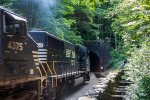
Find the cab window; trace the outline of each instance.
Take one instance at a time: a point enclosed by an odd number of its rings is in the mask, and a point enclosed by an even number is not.
[[[25,34],[25,23],[24,22],[13,19],[11,17],[4,15],[3,16],[3,29],[5,34],[12,35],[16,35],[19,34],[17,35],[21,34],[19,35]]]

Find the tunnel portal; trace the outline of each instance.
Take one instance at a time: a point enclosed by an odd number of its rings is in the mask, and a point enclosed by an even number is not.
[[[98,56],[93,52],[89,52],[90,64],[90,71],[92,72],[96,72],[100,71],[100,66],[99,68],[100,64],[100,60]]]
[[[107,40],[88,40],[85,42],[85,46],[86,46],[89,52],[90,64],[90,68],[91,72],[96,72],[100,73],[99,72],[107,69],[108,67],[108,66],[110,59],[110,54],[111,44],[110,46],[111,41],[109,41],[109,39]]]

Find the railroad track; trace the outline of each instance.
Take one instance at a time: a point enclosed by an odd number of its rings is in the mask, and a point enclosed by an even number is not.
[[[128,87],[132,84],[134,83],[128,80],[122,79],[123,74],[124,76],[124,71],[119,71],[121,72],[114,73],[110,73],[105,77],[103,77],[99,78],[99,80],[98,84],[93,86],[92,89],[83,96],[78,99],[79,100],[127,100],[127,98],[129,98],[127,94],[128,90],[129,91]]]
[[[109,100],[126,100],[127,96],[127,92],[129,91],[128,87],[130,87],[128,86],[134,83],[128,80],[127,80],[122,79],[118,81],[116,85],[113,89],[111,95],[111,99]]]
[[[107,96],[109,95],[110,96],[105,98],[107,98],[107,100],[127,100],[127,98],[129,98],[127,94],[129,91],[129,87],[132,83],[133,85],[133,82],[129,80],[123,79],[122,78],[123,74],[124,75],[125,70],[121,70],[123,71],[119,72],[119,74],[115,77],[114,82],[111,82],[106,91],[106,94],[109,94]],[[104,98],[103,100],[105,100]]]

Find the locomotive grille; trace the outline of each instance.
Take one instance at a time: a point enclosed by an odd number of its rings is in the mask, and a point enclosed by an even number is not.
[[[35,65],[37,66],[35,67],[39,67],[39,59],[38,52],[36,51],[32,51],[33,56]]]
[[[48,50],[46,49],[38,49],[38,50],[39,61],[47,61],[47,56],[48,52],[47,54]]]
[[[5,72],[4,76],[8,77],[6,76],[11,76],[14,75],[12,76],[20,75],[24,75],[28,74],[28,72],[27,68],[28,70],[27,65],[27,61],[25,60],[5,60],[5,64],[6,68],[5,66]]]

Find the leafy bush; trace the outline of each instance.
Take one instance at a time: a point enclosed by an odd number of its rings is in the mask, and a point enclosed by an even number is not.
[[[126,57],[123,52],[124,51],[120,50],[114,49],[116,50],[112,50],[111,53],[111,61],[109,63],[109,67],[113,69],[119,68],[123,66],[124,62],[124,61],[126,58]]]
[[[131,98],[131,100],[150,100],[150,50],[149,52],[150,48],[150,39],[147,39],[146,41],[142,43],[141,48],[135,48],[134,52],[131,53],[131,57],[129,57],[128,61],[129,63],[127,64],[125,69],[128,70],[125,73],[125,77],[129,80],[133,81],[134,83],[135,84],[131,85],[129,95]]]
[[[124,49],[124,55],[128,56],[127,57],[128,62],[126,66],[125,78],[134,82],[133,86],[132,84],[128,93],[129,93],[130,100],[150,100],[150,50],[150,39],[149,37],[150,27],[149,23],[150,19],[150,12],[149,14],[150,8],[150,1],[148,0],[121,0],[124,1],[118,5],[113,13],[116,17],[112,18],[114,19],[113,25],[112,23],[112,28],[115,33],[122,37],[122,40],[123,44],[122,49]]]

